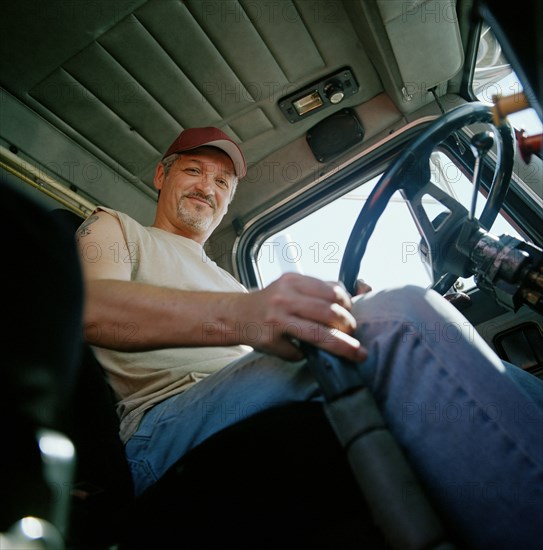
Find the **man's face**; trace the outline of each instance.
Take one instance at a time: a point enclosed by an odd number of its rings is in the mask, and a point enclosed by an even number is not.
[[[230,158],[222,150],[212,147],[201,147],[191,151],[183,152],[166,173],[162,164],[157,167],[154,183],[160,194],[154,226],[190,238],[203,245],[225,215],[237,181],[233,164]]]

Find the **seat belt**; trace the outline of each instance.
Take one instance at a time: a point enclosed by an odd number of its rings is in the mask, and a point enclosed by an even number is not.
[[[320,386],[325,399],[324,408],[331,425],[345,451],[355,477],[373,515],[373,519],[393,548],[401,550],[451,550],[455,547],[448,540],[441,522],[432,507],[401,449],[388,429],[384,419],[369,389],[365,387],[360,373],[354,363],[339,358],[321,349],[302,343],[300,344],[308,359],[308,367]]]

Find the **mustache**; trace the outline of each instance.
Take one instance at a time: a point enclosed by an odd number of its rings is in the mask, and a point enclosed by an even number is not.
[[[183,198],[199,198],[203,200],[208,203],[210,207],[216,210],[217,206],[214,196],[210,194],[206,195],[200,192],[191,192],[184,195],[183,194]]]

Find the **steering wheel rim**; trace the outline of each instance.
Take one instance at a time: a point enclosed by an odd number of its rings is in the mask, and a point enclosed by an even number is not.
[[[491,107],[479,102],[473,102],[455,108],[438,118],[410,143],[385,172],[370,194],[359,214],[351,232],[341,263],[339,279],[352,295],[356,295],[356,285],[361,263],[370,238],[379,219],[393,194],[397,191],[401,191],[407,201],[412,214],[424,239],[426,239],[431,253],[431,245],[439,238],[457,228],[467,217],[467,210],[449,195],[430,182],[429,160],[431,153],[438,144],[455,132],[468,125],[476,123],[487,123],[492,124],[493,118]],[[514,143],[513,130],[507,122],[498,127],[494,126],[500,139],[497,140],[497,160],[493,179],[486,203],[478,222],[483,228],[488,230],[494,221],[504,201],[512,173],[514,157]],[[450,210],[452,215],[436,229],[428,218],[420,203],[420,198],[426,194],[430,194]],[[452,286],[459,275],[445,272],[430,286],[442,295]]]

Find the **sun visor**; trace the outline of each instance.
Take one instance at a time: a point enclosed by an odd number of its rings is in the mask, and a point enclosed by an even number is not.
[[[445,83],[462,69],[464,56],[454,0],[435,0],[421,1],[359,0],[355,2],[349,2],[352,15],[358,19],[359,36],[371,53],[386,90],[403,113],[411,112],[434,99],[428,90]]]
[[[378,5],[403,81],[409,91],[413,92],[422,85],[427,89],[451,78],[460,70],[463,60],[463,52],[454,3],[450,0],[434,0],[426,2],[391,2],[387,0],[379,0]]]

